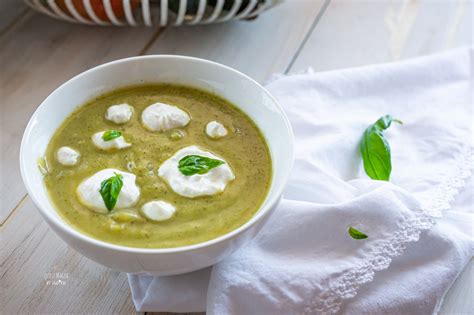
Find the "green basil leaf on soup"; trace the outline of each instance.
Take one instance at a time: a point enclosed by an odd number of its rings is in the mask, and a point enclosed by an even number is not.
[[[114,208],[116,204],[121,190],[123,186],[123,176],[119,174],[114,173],[115,175],[101,182],[100,193],[107,209],[110,211]]]
[[[368,238],[368,236],[362,232],[352,227],[349,227],[348,232],[350,236],[354,239],[364,239]]]
[[[377,180],[383,180],[387,181],[389,180],[392,168],[391,161],[391,153],[389,144],[384,136],[383,131],[390,127],[392,122],[396,122],[402,124],[402,122],[394,118],[390,115],[385,115],[380,118],[373,124],[368,127],[364,132],[360,145],[360,150],[363,160],[364,168],[367,175],[371,178]]]
[[[189,176],[197,174],[204,174],[208,172],[212,169],[226,163],[222,161],[202,156],[196,155],[189,155],[184,157],[178,162],[178,167],[181,173],[186,176]]]
[[[119,131],[113,130],[108,130],[103,133],[102,138],[104,141],[108,141],[112,140],[121,136],[123,134]]]

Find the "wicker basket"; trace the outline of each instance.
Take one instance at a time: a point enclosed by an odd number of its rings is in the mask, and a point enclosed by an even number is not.
[[[239,19],[252,19],[256,17],[262,12],[275,5],[280,0],[24,0],[27,4],[36,10],[52,17],[71,22],[95,25],[133,26],[142,25],[152,26],[158,24],[162,26],[168,25],[191,25],[216,23]]]

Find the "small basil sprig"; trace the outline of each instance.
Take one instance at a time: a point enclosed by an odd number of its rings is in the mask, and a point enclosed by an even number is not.
[[[363,135],[360,145],[360,150],[362,155],[365,171],[370,178],[378,180],[383,180],[388,181],[391,173],[391,156],[390,147],[388,142],[383,135],[383,131],[390,127],[392,122],[403,123],[399,120],[395,119],[390,115],[384,115],[366,129]]]
[[[216,167],[225,163],[223,161],[202,156],[196,155],[189,155],[184,157],[179,161],[178,168],[182,174],[186,176],[190,176],[196,174],[204,174],[208,172],[212,169]]]
[[[114,208],[117,202],[119,194],[123,186],[123,176],[120,174],[114,173],[115,175],[101,182],[100,193],[107,209],[110,211]]]
[[[348,234],[354,239],[364,239],[368,238],[368,236],[360,231],[350,226],[348,230]]]
[[[108,141],[112,140],[121,136],[123,134],[119,131],[113,130],[108,130],[103,133],[102,138],[104,141]]]

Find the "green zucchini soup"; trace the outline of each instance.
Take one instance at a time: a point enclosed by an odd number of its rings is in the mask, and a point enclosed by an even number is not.
[[[96,98],[74,111],[62,124],[54,134],[49,144],[41,167],[45,175],[44,181],[51,200],[61,217],[76,229],[94,238],[119,245],[144,248],[169,248],[194,244],[210,240],[234,230],[249,220],[261,206],[269,190],[272,174],[272,163],[268,147],[260,131],[248,116],[227,101],[213,94],[190,87],[166,84],[129,87],[117,90]]]

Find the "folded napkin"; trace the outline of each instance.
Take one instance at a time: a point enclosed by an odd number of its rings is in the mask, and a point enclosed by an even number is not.
[[[462,49],[443,54],[396,63],[323,73],[309,73],[276,77],[267,87],[283,106],[295,131],[295,166],[281,203],[255,239],[224,261],[210,268],[180,276],[158,277],[147,275],[129,275],[129,282],[137,311],[166,311],[179,312],[206,311],[210,314],[332,314],[340,312],[350,314],[421,314],[436,313],[446,292],[473,254],[472,213],[472,187],[471,169],[474,164],[472,135],[473,115],[472,50]],[[359,142],[364,129],[386,113],[403,121],[403,125],[393,124],[385,133],[392,150],[392,174],[390,182],[374,181],[365,176],[359,151]],[[363,240],[352,239],[346,231],[350,225],[370,236]]]

